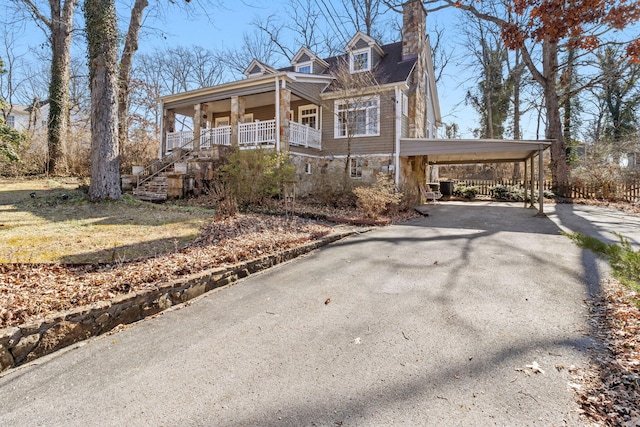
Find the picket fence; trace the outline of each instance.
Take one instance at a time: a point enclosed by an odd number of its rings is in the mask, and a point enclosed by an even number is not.
[[[640,203],[640,181],[636,182],[599,185],[572,185],[564,197],[577,198],[594,199],[621,200],[633,203]],[[520,180],[507,179],[495,180],[468,179],[466,180],[453,180],[457,184],[463,184],[467,186],[475,186],[478,190],[478,195],[491,196],[491,189],[497,185],[524,187],[524,182]],[[544,180],[542,189],[551,191],[552,186],[551,181]],[[535,180],[534,189],[539,190],[539,183]]]

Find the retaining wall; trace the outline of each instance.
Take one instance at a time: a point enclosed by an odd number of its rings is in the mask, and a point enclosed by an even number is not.
[[[199,296],[213,289],[227,285],[247,276],[291,259],[352,234],[351,230],[333,234],[316,241],[272,255],[265,256],[229,267],[211,269],[187,276],[160,285],[152,289],[134,292],[119,296],[107,301],[103,301],[71,310],[50,315],[43,319],[14,327],[0,329],[0,372],[29,362],[75,343],[107,332],[119,325],[132,323],[171,307]]]

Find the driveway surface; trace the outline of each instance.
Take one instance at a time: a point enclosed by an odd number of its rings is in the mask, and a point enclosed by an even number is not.
[[[430,207],[430,216],[355,236],[203,296],[186,306],[0,374],[0,425],[5,426],[446,426],[574,426],[585,425],[579,418],[569,371],[571,366],[583,366],[588,360],[587,348],[593,344],[588,337],[586,301],[606,270],[604,264],[560,234],[560,227],[581,228],[605,236],[635,219],[612,211],[547,206],[550,218],[533,218],[534,211],[516,205],[488,203],[444,203]]]

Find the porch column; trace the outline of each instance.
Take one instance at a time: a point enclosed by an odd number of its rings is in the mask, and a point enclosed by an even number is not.
[[[285,87],[279,89],[279,116],[280,122],[278,126],[280,138],[280,151],[289,151],[290,130],[291,110],[290,103],[291,105],[291,91]]]
[[[161,158],[166,154],[167,150],[167,133],[175,131],[175,110],[169,109],[164,111],[163,122],[163,132],[161,136]]]
[[[200,142],[201,128],[203,127],[202,108],[202,104],[199,103],[194,106],[194,115],[193,117],[194,129],[193,133],[194,137],[193,147],[194,151],[200,151]]]
[[[238,124],[244,122],[245,108],[245,98],[238,96],[231,96],[231,105],[230,120],[231,132],[230,139],[231,145],[237,147],[239,142],[238,137]]]

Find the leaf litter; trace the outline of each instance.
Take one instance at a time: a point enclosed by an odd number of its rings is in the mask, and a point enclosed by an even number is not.
[[[611,278],[603,282],[601,291],[590,305],[591,334],[602,343],[603,348],[593,350],[591,367],[573,370],[573,387],[577,392],[583,415],[598,426],[640,426],[640,295]]]
[[[199,237],[187,246],[175,252],[155,257],[119,263],[82,265],[44,264],[0,264],[0,328],[17,325],[42,318],[55,312],[110,299],[122,294],[155,288],[158,284],[207,269],[226,266],[293,248],[327,235],[333,230],[329,226],[309,220],[265,215],[246,214],[214,221],[203,227]]]

